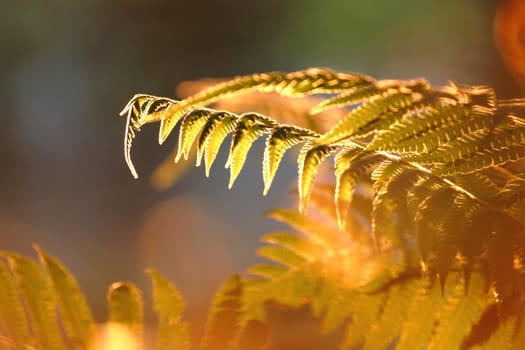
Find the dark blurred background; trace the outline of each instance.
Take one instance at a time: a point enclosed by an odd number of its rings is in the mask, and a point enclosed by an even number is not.
[[[492,39],[492,22],[497,2],[488,0],[350,0],[180,1],[99,0],[89,1],[4,1],[0,15],[0,98],[2,135],[0,139],[0,248],[33,255],[31,245],[34,241],[59,258],[74,272],[99,321],[105,319],[105,290],[113,280],[135,281],[148,297],[151,289],[143,269],[154,266],[176,283],[186,297],[192,319],[201,320],[214,290],[222,280],[256,262],[255,249],[262,234],[280,227],[262,214],[275,206],[293,206],[295,162],[290,156],[284,164],[269,195],[262,198],[261,147],[254,148],[233,190],[227,190],[228,174],[218,162],[207,180],[201,167],[192,170],[170,189],[161,193],[152,188],[147,177],[172,149],[176,137],[172,137],[161,147],[156,144],[157,126],[145,127],[134,145],[132,156],[142,178],[133,180],[124,162],[122,148],[125,120],[117,115],[133,94],[140,92],[173,97],[178,82],[208,77],[224,77],[273,70],[291,71],[316,66],[366,73],[377,78],[403,78],[426,77],[432,84],[443,85],[449,80],[471,84],[491,84],[502,97],[515,97],[521,93],[504,67]]]

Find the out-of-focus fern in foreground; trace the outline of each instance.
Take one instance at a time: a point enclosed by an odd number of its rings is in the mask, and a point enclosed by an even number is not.
[[[141,294],[135,285],[129,282],[116,282],[111,285],[108,292],[108,301],[109,313],[107,323],[96,325],[84,296],[74,278],[58,260],[36,246],[40,263],[30,258],[9,252],[2,252],[0,263],[0,345],[0,349],[35,349],[44,350],[67,349],[88,349],[92,350],[111,349],[123,346],[129,349],[143,349],[143,302]],[[181,318],[184,307],[182,298],[176,288],[156,271],[149,270],[153,285],[153,302],[158,318],[157,349],[189,349],[190,341],[188,326]]]

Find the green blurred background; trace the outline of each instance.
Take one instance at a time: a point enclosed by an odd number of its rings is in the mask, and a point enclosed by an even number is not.
[[[114,280],[134,281],[149,295],[150,285],[142,270],[147,267],[157,268],[175,282],[187,298],[191,319],[201,320],[214,289],[233,272],[241,271],[256,261],[255,251],[260,235],[280,227],[263,216],[264,211],[277,206],[294,206],[294,159],[289,156],[268,196],[262,198],[261,143],[253,151],[233,190],[227,191],[228,173],[217,163],[209,180],[201,167],[188,172],[176,185],[163,193],[153,190],[147,177],[172,149],[176,137],[171,137],[162,148],[156,144],[157,126],[146,127],[134,145],[133,156],[141,178],[133,181],[121,155],[125,120],[117,114],[133,94],[140,92],[173,97],[178,82],[208,77],[224,77],[273,70],[291,71],[316,66],[366,73],[377,78],[405,78],[424,77],[437,86],[452,80],[463,83],[491,85],[503,97],[515,97],[521,93],[505,70],[492,40],[492,21],[497,3],[493,0],[368,0],[162,1],[116,0],[72,1],[4,1],[0,13],[0,96],[2,136],[0,140],[0,248],[31,254],[31,242],[36,242],[63,261],[77,277],[99,321],[105,317],[105,289]]]

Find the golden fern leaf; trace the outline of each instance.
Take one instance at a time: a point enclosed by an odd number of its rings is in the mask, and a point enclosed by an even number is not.
[[[27,308],[26,310],[30,318],[31,332],[39,349],[66,349],[58,327],[57,323],[55,306],[48,281],[44,273],[37,262],[17,254],[12,253],[6,256],[10,268],[16,279],[18,288],[21,292]]]
[[[308,70],[291,73],[276,72],[257,74],[237,78],[210,88],[175,104],[171,104],[166,112],[161,115],[153,116],[149,105],[142,107],[149,95],[136,95],[128,104],[121,114],[131,112],[134,108],[140,112],[140,117],[131,120],[131,126],[136,127],[148,122],[148,118],[161,117],[161,125],[159,135],[159,144],[163,143],[182,116],[191,110],[193,106],[209,104],[219,99],[231,97],[253,91],[267,92],[274,91],[284,95],[293,96],[299,96],[310,93],[318,93],[335,92],[350,88],[356,84],[371,80],[371,78],[361,75],[334,72],[330,70],[313,68]]]
[[[247,155],[254,141],[265,133],[269,132],[274,124],[272,120],[261,115],[249,113],[241,116],[237,121],[235,129],[233,133],[229,156],[226,166],[230,168],[230,179],[228,187],[231,188],[244,165]]]
[[[363,249],[356,251],[358,245],[353,245],[348,235],[342,234],[332,227],[294,211],[284,210],[270,212],[271,216],[292,226],[301,233],[295,234],[279,232],[263,237],[262,241],[272,246],[264,246],[258,250],[258,254],[268,259],[275,264],[256,265],[248,270],[250,277],[245,280],[243,302],[242,324],[246,324],[252,319],[265,321],[264,302],[270,300],[291,307],[298,307],[308,302],[314,315],[323,316],[323,329],[327,331],[339,326],[349,315],[350,299],[337,297],[352,292],[352,288],[360,286],[377,273],[380,262],[370,256]],[[349,273],[355,270],[355,264],[360,264],[360,273]]]
[[[390,263],[394,263],[394,269],[386,269],[359,289],[358,293],[384,292],[401,284],[392,277],[419,270],[419,259],[423,260],[423,269],[431,276],[438,275],[445,295],[459,284],[469,293],[469,280],[481,280],[476,286],[486,283],[504,300],[523,291],[522,267],[525,256],[521,237],[525,224],[524,164],[525,154],[524,99],[498,100],[492,89],[480,86],[460,86],[453,84],[433,89],[425,80],[400,81],[376,80],[366,76],[338,73],[323,69],[289,73],[275,72],[237,78],[180,101],[138,94],[125,108],[128,118],[126,131],[125,154],[132,173],[137,175],[128,157],[131,140],[143,124],[161,121],[159,141],[163,141],[172,131],[179,120],[183,118],[179,139],[179,157],[187,155],[197,138],[197,165],[204,154],[207,175],[223,141],[231,131],[233,135],[227,164],[230,168],[230,188],[243,167],[251,146],[262,134],[268,134],[263,161],[264,195],[268,191],[287,149],[303,143],[298,159],[298,186],[301,212],[306,212],[320,164],[335,151],[335,207],[321,210],[335,216],[342,234],[357,237],[355,233],[343,231],[348,228],[367,235],[370,230]],[[334,244],[351,244],[300,216],[286,212],[281,219],[303,232],[299,237],[283,233],[265,237],[272,246],[265,246],[258,252],[278,265],[261,265],[252,269],[244,287],[242,324],[264,320],[263,301],[270,299],[295,307],[307,300],[315,316],[324,316],[325,328],[330,330],[346,318],[338,309],[362,319],[352,300],[329,297],[356,288],[346,278],[348,263]],[[307,94],[324,94],[310,112],[348,112],[323,135],[291,125],[282,125],[265,116],[253,113],[237,114],[206,109],[209,103],[254,91],[273,92],[286,96],[301,97]],[[447,322],[458,323],[461,330],[457,334],[446,329],[444,323],[435,326],[436,334],[448,334],[453,338],[449,346],[457,346],[475,320],[453,320],[449,314]],[[435,325],[430,321],[425,326],[425,336],[401,336],[402,342],[420,344],[427,340],[436,346],[438,337],[430,338],[428,330]],[[365,327],[359,335],[349,335],[343,346],[357,345],[372,333]],[[397,333],[377,328],[379,337],[367,346],[378,347]],[[387,304],[381,303],[376,315],[369,316],[378,321],[391,299],[385,298]],[[209,113],[196,123],[186,118],[203,112]],[[341,261],[337,268],[327,264],[335,256]],[[360,243],[369,248],[369,239],[356,239],[352,244]],[[485,308],[483,303],[479,309],[467,307],[472,316]],[[307,223],[319,230],[319,234],[308,231]],[[369,199],[363,200],[362,191],[370,191]],[[366,204],[354,205],[354,197]],[[432,293],[420,292],[423,299]],[[458,277],[462,268],[465,278]],[[448,309],[454,310],[449,299]],[[481,298],[478,289],[474,297]]]
[[[475,197],[485,201],[489,201],[497,195],[501,189],[501,185],[496,182],[494,178],[489,175],[479,172],[469,174],[456,174],[454,178],[456,183],[463,188],[469,192],[475,195]]]
[[[124,152],[125,160],[134,178],[138,178],[138,175],[131,160],[131,149],[133,140],[136,136],[136,132],[140,131],[141,126],[149,122],[163,120],[167,118],[174,118],[172,115],[173,106],[178,102],[167,98],[159,98],[154,96],[143,94],[137,94],[132,98],[120,113],[121,116],[126,115],[127,117],[126,122],[124,144]],[[179,113],[175,124],[179,119],[183,117],[184,113]]]
[[[402,350],[421,349],[428,345],[437,320],[439,316],[440,311],[443,307],[445,300],[437,283],[433,283],[429,278],[423,278],[420,289],[414,296],[408,311],[407,317],[403,324],[400,339],[395,349]]]
[[[151,276],[153,287],[153,307],[158,317],[158,322],[156,346],[158,350],[180,349],[182,350],[190,348],[190,338],[189,327],[187,323],[180,320],[185,307],[182,297],[176,287],[163,276],[155,270],[150,269],[146,271]]]
[[[393,286],[388,291],[386,300],[379,317],[376,323],[372,324],[368,332],[366,341],[362,350],[379,350],[387,348],[398,336],[402,329],[403,323],[408,315],[408,309],[412,302],[412,296],[417,293],[422,281],[419,278],[405,283]]]
[[[48,275],[55,301],[59,307],[62,323],[71,341],[76,347],[85,348],[89,343],[94,335],[94,321],[84,296],[81,291],[77,283],[70,273],[66,269],[56,258],[52,257],[39,247],[35,245],[35,249],[37,250],[41,263],[45,268]]]
[[[525,142],[525,123],[518,118],[511,116],[506,116],[505,120],[499,125],[491,129],[487,128],[483,129],[475,130],[470,133],[441,146],[428,155],[420,155],[409,158],[412,160],[428,164],[433,163],[440,163],[438,170],[444,174],[459,172],[462,173],[471,172],[483,169],[493,165],[500,165],[523,157],[522,143]]]
[[[264,188],[263,195],[266,195],[269,190],[280,163],[286,151],[295,145],[305,141],[306,139],[315,135],[312,131],[305,129],[292,126],[281,126],[273,129],[271,135],[267,138],[263,161],[263,174]]]
[[[448,187],[443,187],[429,194],[424,200],[420,202],[414,217],[414,223],[416,231],[416,235],[419,246],[420,253],[423,261],[428,262],[429,257],[436,252],[436,238],[440,223],[446,211],[453,202],[454,198],[454,191]]]
[[[389,109],[402,108],[417,101],[419,94],[411,95],[413,94],[386,92],[382,94],[374,96],[356,108],[334,126],[326,133],[322,135],[318,141],[319,144],[332,144],[343,140],[354,135],[361,128],[374,121],[382,114],[388,111]]]
[[[330,301],[324,306],[324,313],[320,330],[324,335],[335,330],[342,326],[344,322],[348,320],[348,316],[352,314],[352,304],[357,293],[349,291],[345,293],[340,293],[338,289],[332,285],[328,285],[333,289],[324,288],[329,291],[323,299]],[[328,286],[325,283],[323,286]]]
[[[336,185],[334,198],[336,206],[337,223],[342,231],[346,225],[347,214],[355,189],[355,187],[360,177],[364,175],[383,158],[377,155],[361,156],[359,148],[352,147],[348,147],[339,152],[335,159],[335,165]],[[356,157],[361,158],[356,160]]]
[[[232,114],[222,111],[215,111],[211,112],[204,125],[198,139],[197,147],[196,166],[200,166],[202,159],[206,149],[211,137],[215,131],[216,128],[223,123],[226,118],[230,119],[234,122],[237,118]],[[232,128],[230,132],[234,129]]]
[[[384,161],[372,172],[373,185],[375,192],[372,204],[372,234],[378,249],[385,246],[397,249],[402,252],[406,252],[406,231],[412,228],[412,224],[408,218],[409,216],[407,201],[408,191],[419,181],[422,176],[418,170],[407,168],[403,164],[398,162]],[[400,252],[395,252],[396,256]]]
[[[466,114],[460,118],[448,124],[443,124],[424,131],[419,131],[415,128],[411,129],[415,132],[412,136],[408,136],[406,131],[399,138],[404,137],[398,142],[388,141],[388,146],[380,146],[381,149],[395,152],[412,153],[421,153],[430,152],[441,146],[451,141],[477,130],[487,129],[491,127],[493,120],[492,116],[488,116],[484,115],[471,117],[470,115]],[[460,109],[459,113],[463,112]],[[385,135],[386,131],[382,136]]]
[[[347,90],[332,98],[325,100],[312,108],[311,113],[316,114],[331,108],[339,108],[359,103],[379,94],[382,92],[378,87],[374,85],[370,82],[366,81],[361,85],[357,85],[351,89]]]
[[[423,152],[428,151],[432,149],[426,142],[420,142],[426,139],[421,140],[421,135],[425,135],[429,138],[438,136],[434,133],[438,128],[441,130],[448,125],[452,125],[456,126],[458,121],[471,119],[470,115],[471,111],[461,106],[442,104],[444,105],[433,105],[423,109],[417,114],[410,113],[403,118],[393,123],[390,127],[379,134],[368,147],[370,150],[390,150],[392,149],[396,151],[403,146],[402,141],[411,141],[421,148]],[[451,137],[450,134],[455,131],[450,131],[449,133],[445,133],[445,137]],[[485,125],[479,123],[481,128]],[[441,142],[438,138],[437,143]],[[474,126],[479,126],[475,123]]]
[[[257,249],[257,254],[262,257],[266,258],[289,268],[294,268],[292,267],[299,266],[307,261],[304,257],[287,250],[283,250],[281,247],[271,246],[264,246]]]
[[[387,296],[384,292],[376,295],[362,294],[358,295],[353,301],[354,308],[352,308],[353,314],[352,320],[345,333],[345,336],[340,346],[341,349],[352,349],[361,344],[364,340],[368,338],[370,326],[376,324],[379,318],[380,312],[384,305]]]
[[[25,314],[23,305],[18,295],[17,284],[14,277],[4,261],[0,259],[0,281],[2,281],[2,288],[0,288],[0,324],[2,324],[7,332],[6,336],[14,342],[14,346],[22,348],[35,346],[30,333],[29,324]]]
[[[497,192],[492,194],[491,199],[497,203],[502,205],[509,206],[518,201],[525,198],[525,174],[517,174],[512,178],[501,188]]]
[[[453,200],[449,208],[447,208],[437,229],[435,239],[435,268],[442,288],[449,273],[454,266],[459,250],[459,243],[461,239],[461,235],[464,231],[463,226],[463,221],[467,214],[475,207],[475,203],[469,198],[463,195],[459,194]]]
[[[187,160],[192,146],[194,142],[201,132],[201,128],[205,125],[208,120],[210,116],[211,112],[207,110],[200,109],[198,110],[194,110],[187,114],[183,119],[181,123],[179,141],[178,149],[177,154],[175,158],[175,162],[178,162],[183,155],[185,160]]]
[[[268,216],[278,221],[282,222],[295,229],[311,239],[317,244],[322,244],[332,248],[334,244],[342,239],[341,235],[326,223],[316,220],[293,210],[279,209],[275,209],[266,213]]]
[[[393,177],[395,177],[399,175],[405,171],[407,167],[403,163],[390,160],[383,160],[375,167],[371,173],[371,177],[373,184],[374,192],[384,191],[386,187]]]
[[[221,146],[226,136],[234,130],[237,123],[237,118],[233,116],[226,116],[219,121],[218,121],[216,126],[214,126],[211,130],[206,127],[201,135],[202,143],[205,144],[205,151],[204,155],[205,159],[205,173],[208,178],[209,176],[210,170],[215,160]]]
[[[394,253],[395,257],[399,252],[399,248],[404,248],[404,240],[397,224],[393,219],[397,209],[397,203],[385,192],[375,194],[372,204],[372,219],[371,223],[372,233],[376,249],[386,255],[385,253]],[[403,259],[397,263],[404,263]],[[390,261],[393,263],[398,259]]]
[[[506,164],[512,161],[514,161],[525,158],[525,145],[513,145],[511,146],[499,149],[493,149],[480,151],[466,158],[460,158],[446,164],[439,164],[435,169],[435,173],[441,175],[450,175],[458,173],[473,173],[471,172],[482,170],[492,166],[497,166]]]
[[[298,175],[299,175],[298,179],[299,197],[300,203],[299,207],[301,212],[306,212],[307,210],[308,203],[312,190],[313,183],[318,170],[319,165],[324,161],[327,156],[334,152],[337,148],[336,146],[316,145],[311,142],[306,142],[300,152],[298,159],[298,168],[299,166]]]
[[[44,271],[38,263],[30,258],[9,252],[2,252],[0,264],[0,348],[5,345],[10,349],[36,348],[41,349],[83,349],[100,348],[121,343],[123,333],[113,333],[115,329],[126,328],[131,337],[124,336],[125,341],[133,341],[132,348],[142,348],[142,326],[143,303],[140,292],[133,284],[126,282],[114,282],[109,289],[108,296],[109,316],[107,325],[100,331],[96,330],[88,305],[74,278],[57,258],[51,256],[41,248],[35,245]],[[190,344],[188,325],[180,319],[184,306],[181,296],[172,284],[155,271],[149,270],[153,283],[153,298],[154,308],[159,317],[157,345],[159,349],[188,349]]]
[[[238,320],[241,306],[241,299],[243,288],[243,283],[238,275],[234,275],[222,284],[218,291],[215,293],[206,323],[205,334],[201,344],[201,349],[228,349],[233,345],[232,341],[238,324]]]
[[[407,193],[407,205],[409,214],[415,217],[415,215],[421,202],[424,200],[434,192],[445,187],[443,183],[439,181],[439,179],[435,177],[431,177],[422,176]]]
[[[466,334],[470,332],[472,326],[480,317],[488,301],[483,277],[478,273],[473,273],[470,278],[468,291],[465,291],[465,282],[458,274],[450,275],[446,285],[444,295],[446,302],[444,306],[439,312],[439,321],[434,329],[433,335],[430,343],[428,347],[429,350],[440,349],[455,349],[459,348]]]

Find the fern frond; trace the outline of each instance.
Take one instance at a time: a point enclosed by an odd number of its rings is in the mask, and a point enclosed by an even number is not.
[[[357,104],[382,93],[382,91],[377,87],[370,82],[366,81],[361,85],[354,86],[352,89],[345,91],[334,97],[329,99],[325,100],[312,108],[311,113],[316,114],[331,108],[339,108],[352,105]]]
[[[26,309],[30,319],[31,328],[31,332],[39,349],[66,349],[58,327],[54,302],[48,281],[43,271],[35,261],[20,255],[10,253],[7,257],[8,264],[16,279],[18,287],[25,301]]]
[[[334,126],[326,133],[322,135],[318,141],[319,144],[330,144],[339,142],[354,135],[360,128],[365,126],[378,118],[382,114],[391,109],[403,108],[417,101],[419,94],[393,93],[386,92],[381,95],[373,97],[356,108]]]
[[[433,149],[429,141],[433,141],[438,144],[442,144],[448,139],[453,139],[455,134],[462,135],[466,132],[470,133],[484,128],[486,119],[481,117],[471,115],[471,111],[462,106],[443,104],[445,105],[441,105],[436,104],[420,110],[417,114],[409,114],[392,124],[389,128],[378,135],[369,146],[369,149],[376,150],[397,150],[403,146],[403,141],[408,142],[410,146],[420,149],[424,152],[429,151]],[[444,135],[436,134],[438,130]],[[467,124],[466,121],[472,121]]]
[[[230,168],[230,179],[228,187],[231,188],[244,165],[247,155],[254,141],[265,133],[269,132],[274,124],[273,120],[270,119],[258,114],[249,113],[243,115],[238,119],[237,124],[233,133],[230,151],[226,166]]]
[[[429,176],[431,177],[423,177],[418,180],[408,191],[407,196],[407,204],[408,210],[410,215],[415,216],[418,208],[422,201],[435,191],[445,187],[443,183],[438,178]]]
[[[330,246],[337,240],[341,239],[341,235],[339,233],[335,232],[333,228],[326,224],[293,210],[281,209],[275,209],[266,213],[268,216],[276,220],[284,223],[297,230],[317,243],[326,242]]]
[[[298,175],[299,200],[300,202],[299,207],[301,212],[306,212],[307,210],[308,204],[312,190],[313,183],[319,167],[322,162],[332,153],[338,148],[336,146],[316,145],[312,142],[306,142],[300,152],[298,159]]]
[[[494,180],[489,174],[485,174],[480,172],[469,174],[456,174],[454,178],[456,183],[463,188],[469,192],[475,195],[475,197],[485,201],[491,201],[491,199],[499,193],[500,189],[500,185],[496,182]]]
[[[317,243],[310,240],[306,240],[302,237],[296,234],[288,232],[275,232],[273,233],[267,234],[262,237],[261,240],[263,242],[274,245],[278,245],[298,256],[305,257],[309,255],[311,251],[317,249],[318,246]]]
[[[352,289],[361,285],[377,274],[380,262],[373,258],[367,259],[369,252],[357,251],[358,247],[352,244],[349,235],[339,233],[335,228],[294,211],[284,210],[271,211],[271,216],[290,225],[302,234],[294,234],[279,232],[262,237],[263,242],[272,244],[259,249],[259,254],[275,264],[257,265],[247,271],[251,275],[245,280],[243,309],[241,325],[246,324],[251,320],[265,320],[264,302],[271,300],[290,307],[298,307],[306,303],[310,304],[313,315],[323,318],[323,331],[331,330],[341,325],[348,317],[353,304]],[[361,264],[359,273],[354,273],[356,264]]]
[[[135,136],[135,131],[139,131],[141,126],[152,121],[162,121],[159,133],[159,143],[162,144],[174,128],[183,115],[192,110],[193,106],[209,104],[222,98],[227,98],[253,91],[266,92],[275,91],[286,96],[300,96],[304,94],[315,93],[337,92],[372,79],[363,75],[351,74],[335,72],[327,69],[314,69],[291,73],[275,72],[251,75],[237,78],[208,89],[198,94],[179,102],[170,99],[152,100],[150,95],[135,95],[122,111],[120,115],[128,115],[127,120],[125,146],[126,158],[131,169],[133,169],[129,155],[132,141]]]
[[[205,125],[209,118],[212,112],[208,110],[202,109],[194,110],[185,115],[181,122],[180,131],[178,150],[175,158],[175,162],[178,162],[183,155],[186,161],[187,160],[192,146],[194,142],[199,135],[203,126]]]
[[[440,171],[443,173],[455,173],[454,168],[458,168],[455,172],[471,172],[485,168],[492,165],[497,165],[504,164],[512,160],[516,160],[523,157],[522,143],[525,142],[525,124],[517,118],[507,116],[503,125],[490,129],[488,128],[476,130],[439,147],[429,154],[411,157],[410,160],[421,162],[426,164],[435,163],[442,163]],[[462,163],[466,164],[461,168]],[[445,170],[450,167],[452,170]]]
[[[237,327],[241,304],[241,300],[243,288],[243,283],[238,275],[234,275],[223,283],[214,296],[206,324],[204,337],[201,344],[201,349],[228,349],[232,346],[233,336]]]
[[[257,254],[262,257],[266,258],[274,262],[281,264],[290,268],[297,266],[299,266],[305,262],[305,259],[301,256],[293,253],[289,251],[285,250],[279,247],[269,246],[265,246],[257,249]]]
[[[394,286],[388,291],[387,298],[377,321],[370,328],[368,332],[366,341],[362,350],[379,350],[387,348],[399,335],[402,330],[403,322],[408,315],[408,310],[412,302],[412,297],[419,289],[422,281],[417,279],[406,283]]]
[[[428,344],[433,332],[436,322],[443,307],[445,300],[437,283],[432,283],[431,279],[423,279],[419,291],[415,293],[414,299],[408,309],[407,317],[402,326],[402,332],[398,343],[396,347],[399,350],[422,349]]]
[[[173,113],[171,113],[177,101],[166,98],[159,98],[151,95],[143,94],[136,94],[132,98],[121,112],[120,116],[127,115],[126,122],[124,142],[124,152],[125,160],[134,178],[139,178],[131,159],[131,149],[133,140],[136,136],[136,132],[140,131],[141,127],[148,122],[148,119],[155,120],[163,120],[171,117],[173,122],[177,122],[188,111],[184,109],[184,113],[179,113],[174,121]]]
[[[470,173],[482,170],[492,166],[498,166],[506,164],[512,161],[514,161],[525,158],[525,145],[516,145],[498,149],[493,149],[480,151],[473,155],[467,158],[458,158],[458,159],[446,164],[439,164],[435,169],[435,173],[441,175],[450,175],[460,173]]]
[[[315,135],[312,131],[292,126],[281,126],[273,129],[271,135],[267,138],[263,162],[263,172],[264,188],[263,195],[266,195],[269,190],[280,163],[286,151],[295,145],[305,141],[306,139]]]
[[[384,136],[388,141],[383,141],[384,144],[388,142],[388,146],[380,146],[381,149],[394,152],[411,153],[421,153],[430,152],[441,146],[451,141],[475,131],[490,128],[493,122],[492,116],[471,116],[465,113],[461,118],[447,124],[441,124],[428,129],[423,129],[424,126],[419,128],[425,131],[418,130],[418,126],[410,128],[413,133],[411,136],[406,136],[410,130],[404,130],[404,134],[399,136],[400,142],[393,142]],[[385,135],[393,129],[391,129],[381,135]],[[463,112],[460,108],[457,113]],[[428,124],[426,121],[423,125]],[[375,142],[379,143],[379,139]]]
[[[422,175],[418,170],[407,168],[398,162],[385,161],[376,168],[372,174],[374,182],[375,193],[372,205],[372,234],[374,238],[376,246],[379,250],[383,246],[392,247],[403,252],[407,251],[406,244],[406,230],[411,229],[411,224],[408,219],[408,208],[407,201],[408,191],[421,179]]]
[[[108,296],[109,315],[107,324],[97,330],[86,301],[75,279],[59,260],[35,245],[35,249],[38,253],[41,266],[35,260],[10,252],[1,252],[0,265],[0,347],[8,349],[95,349],[126,345],[134,349],[143,348],[142,339],[142,325],[143,303],[140,292],[133,284],[126,282],[114,282],[109,289]],[[173,285],[157,272],[149,269],[153,284],[153,297],[154,309],[159,316],[157,349],[189,349],[190,343],[188,325],[180,319],[184,306],[181,296]]]
[[[465,293],[465,283],[459,275],[449,276],[445,290],[444,296],[446,299],[446,303],[440,311],[439,321],[434,330],[431,342],[429,346],[429,350],[440,349],[455,349],[459,348],[465,335],[469,333],[473,325],[479,318],[487,302],[485,291],[484,279],[478,272],[470,276],[469,290]]]
[[[422,201],[420,203],[415,214],[414,223],[416,231],[416,235],[419,246],[420,253],[423,261],[428,261],[431,254],[436,252],[436,240],[440,223],[448,208],[452,205],[454,198],[454,191],[448,187],[443,187],[430,194]]]
[[[24,312],[24,308],[21,302],[17,288],[17,283],[14,277],[4,261],[0,259],[0,281],[2,281],[2,288],[0,288],[0,322],[5,328],[7,332],[7,336],[12,340],[18,348],[30,347],[35,345],[32,340],[29,327],[29,323]]]
[[[328,284],[322,284],[325,288],[325,295],[322,299],[330,301],[324,305],[324,310],[322,310],[318,313],[324,312],[320,329],[322,334],[327,334],[338,329],[348,320],[348,316],[352,314],[352,306],[357,293],[350,291],[346,293],[340,293],[340,290],[335,286]]]
[[[454,266],[456,256],[459,251],[459,242],[464,231],[463,226],[463,220],[470,212],[476,208],[475,202],[471,199],[461,194],[455,196],[449,208],[447,208],[437,229],[435,240],[436,241],[435,256],[435,266],[442,289],[450,271]]]
[[[301,96],[305,94],[340,93],[338,97],[326,99],[317,109],[332,106],[342,108],[344,103],[357,104],[348,115],[337,123],[326,133],[320,136],[307,129],[301,130],[300,135],[290,133],[277,138],[279,128],[290,128],[260,115],[261,125],[244,125],[244,119],[249,113],[239,116],[230,113],[228,122],[214,143],[209,143],[216,124],[224,125],[207,115],[206,121],[196,118],[206,125],[188,128],[194,123],[182,123],[180,135],[178,156],[187,155],[193,141],[200,131],[197,164],[206,150],[207,174],[222,141],[235,125],[234,134],[227,165],[231,165],[229,186],[232,186],[242,167],[251,144],[261,135],[267,133],[276,137],[268,139],[263,166],[264,194],[268,191],[279,162],[273,168],[268,160],[271,154],[269,145],[277,139],[287,146],[305,142],[299,158],[299,187],[301,211],[306,209],[317,167],[331,152],[342,147],[361,147],[364,152],[378,153],[387,159],[405,161],[407,165],[438,177],[446,185],[468,194],[451,179],[442,177],[447,174],[470,173],[523,158],[524,122],[513,114],[520,104],[512,102],[499,104],[492,89],[478,86],[458,86],[452,83],[442,88],[431,88],[425,80],[420,79],[409,81],[375,80],[365,76],[314,69],[289,74],[278,72],[241,77],[209,89],[179,102],[173,100],[146,95],[137,95],[128,104],[122,113],[128,113],[129,132],[137,131],[143,124],[161,120],[161,134],[172,129],[177,121],[189,114],[228,114],[207,109],[202,106],[218,100],[251,91],[273,91],[286,96]],[[129,161],[129,147],[126,145],[126,160]],[[276,153],[277,160],[280,156],[285,148]],[[236,139],[244,140],[238,148]],[[130,167],[135,176],[134,168]]]
[[[265,236],[259,254],[271,262],[253,267],[243,281],[233,341],[225,344],[235,348],[251,323],[257,330],[266,319],[264,302],[273,301],[291,307],[309,305],[313,316],[321,318],[323,331],[332,330],[349,320],[351,332],[346,334],[342,347],[384,348],[399,338],[398,348],[458,348],[481,316],[494,302],[501,303],[523,294],[525,287],[524,263],[525,199],[524,189],[525,129],[523,100],[498,100],[493,89],[482,86],[459,86],[453,83],[435,89],[422,79],[409,81],[375,80],[369,77],[322,70],[308,70],[294,73],[275,72],[237,78],[180,101],[138,94],[124,109],[128,116],[125,143],[126,160],[134,176],[135,171],[129,159],[129,148],[136,131],[147,123],[160,121],[159,142],[163,142],[181,119],[177,158],[186,157],[197,139],[197,166],[204,156],[207,176],[224,138],[233,133],[228,159],[231,187],[242,169],[251,146],[260,137],[267,134],[263,162],[264,195],[268,192],[286,151],[296,145],[302,145],[298,158],[298,185],[300,213],[279,210],[271,215],[296,229],[298,234],[280,232]],[[249,92],[273,92],[285,96],[301,97],[307,94],[321,94],[310,114],[337,111],[338,121],[324,134],[298,126],[282,124],[268,117],[244,110],[235,113],[208,109],[207,104]],[[314,181],[322,163],[335,153],[335,186],[325,185],[323,195],[313,195]],[[321,213],[338,222],[339,229],[304,216],[311,198],[324,204]],[[507,330],[493,329],[489,339],[506,339],[506,347],[511,341],[508,330],[517,326],[518,315],[502,320]],[[428,319],[413,315],[419,308],[430,311]],[[335,201],[328,206],[327,192],[333,192]],[[373,242],[382,254],[374,256]],[[488,288],[497,298],[488,298]],[[421,271],[429,280],[419,279]]]
[[[200,151],[205,147],[205,151],[204,155],[205,159],[205,173],[208,178],[209,176],[210,170],[215,160],[221,146],[226,136],[234,130],[238,119],[232,115],[226,115],[220,114],[220,120],[210,118],[209,122],[214,121],[214,124],[206,125],[200,137],[199,146]],[[201,160],[198,156],[197,161]]]
[[[150,269],[146,272],[151,276],[153,287],[153,308],[158,317],[158,323],[156,345],[157,350],[182,349],[190,349],[190,338],[189,327],[187,323],[182,321],[181,319],[185,306],[181,295],[177,288],[163,276],[155,270]]]
[[[63,325],[74,346],[82,349],[88,345],[94,334],[94,321],[84,296],[74,278],[56,258],[52,257],[39,247],[35,245],[35,249],[37,250],[41,263],[44,267],[49,277],[49,281],[51,285],[55,301],[59,308]]]
[[[371,325],[375,325],[378,321],[381,309],[382,309],[385,303],[387,295],[383,293],[377,295],[359,294],[353,301],[354,308],[352,308],[353,314],[352,320],[345,333],[345,336],[340,346],[341,349],[352,349],[363,343],[368,337]]]
[[[492,194],[492,199],[497,203],[504,205],[509,206],[518,201],[525,198],[525,174],[518,174],[506,183],[504,187],[499,190],[499,192]]]
[[[404,252],[405,240],[396,219],[397,204],[394,199],[383,192],[382,195],[375,195],[372,204],[372,219],[371,223],[372,231],[372,235],[376,249],[386,255],[391,255],[389,261],[392,265],[392,269],[402,268],[405,263],[403,254]]]
[[[229,113],[218,111],[211,113],[203,127],[200,133],[197,145],[196,162],[195,166],[200,167],[207,145],[210,136],[214,131],[218,124],[225,118],[230,115]],[[236,119],[232,114],[232,119],[234,120]]]
[[[347,214],[358,180],[367,173],[378,163],[382,160],[382,157],[377,155],[366,155],[362,156],[359,148],[349,147],[338,153],[335,159],[335,168],[336,180],[335,197],[336,211],[338,224],[340,229],[345,229]]]
[[[133,284],[128,282],[115,282],[109,287],[107,299],[108,299],[109,314],[108,321],[121,325],[129,330],[138,346],[142,343],[143,328],[142,330],[143,320],[143,302],[141,294],[137,287]]]

